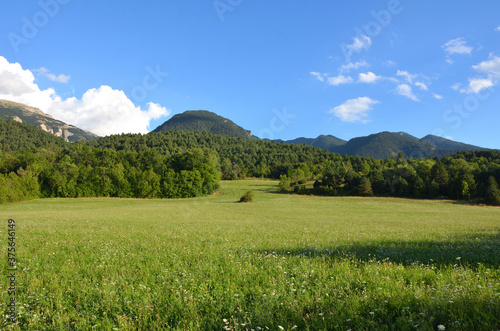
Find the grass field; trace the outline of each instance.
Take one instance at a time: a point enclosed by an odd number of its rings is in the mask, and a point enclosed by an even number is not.
[[[4,243],[2,270],[0,328],[11,329],[12,325],[6,318],[9,308],[7,257],[7,219],[16,220],[16,249],[17,324],[13,329],[34,330],[268,330],[415,330],[496,330],[500,328],[500,209],[455,204],[448,201],[414,200],[383,198],[327,197],[300,196],[274,193],[278,182],[265,180],[223,182],[220,194],[204,198],[169,200],[100,199],[50,199],[0,206],[0,235]],[[254,203],[235,203],[248,190],[255,192]]]

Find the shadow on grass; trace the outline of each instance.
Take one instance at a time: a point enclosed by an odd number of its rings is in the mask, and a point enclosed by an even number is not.
[[[500,233],[496,230],[492,229],[490,233],[473,233],[461,236],[457,236],[439,241],[434,240],[422,241],[396,241],[398,240],[355,243],[328,247],[312,247],[281,249],[261,249],[257,252],[266,255],[272,254],[282,256],[299,256],[307,258],[346,259],[353,259],[364,262],[384,261],[401,264],[406,266],[418,264],[431,264],[437,267],[444,267],[456,265],[465,265],[475,269],[481,265],[491,268],[498,268],[500,264]]]

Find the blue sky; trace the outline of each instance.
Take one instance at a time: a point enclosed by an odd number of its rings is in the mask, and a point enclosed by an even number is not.
[[[500,2],[402,0],[378,1],[260,1],[234,0],[200,1],[195,4],[185,1],[114,1],[43,0],[30,2],[4,2],[0,15],[0,98],[22,102],[38,107],[57,118],[101,135],[122,132],[148,132],[177,113],[187,110],[207,109],[228,118],[262,138],[289,139],[330,134],[346,140],[383,131],[405,131],[420,138],[430,133],[471,144],[500,149]]]

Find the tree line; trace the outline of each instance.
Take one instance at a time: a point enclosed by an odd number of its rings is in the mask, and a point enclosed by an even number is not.
[[[500,153],[496,151],[462,152],[442,158],[405,159],[402,155],[384,160],[355,156],[343,156],[304,144],[300,145],[238,138],[205,132],[172,131],[145,134],[128,134],[114,135],[87,142],[67,143],[47,141],[45,145],[26,144],[26,148],[15,149],[16,139],[4,139],[0,132],[0,145],[2,149],[0,156],[0,202],[16,201],[38,197],[82,197],[86,196],[160,198],[188,197],[211,194],[218,188],[219,179],[232,180],[250,177],[259,177],[280,179],[280,190],[300,193],[330,195],[394,196],[399,197],[429,198],[472,199],[492,204],[500,204],[500,195],[497,184],[500,179]]]
[[[152,149],[147,151],[133,152],[116,151],[109,149],[100,149],[79,144],[73,144],[65,147],[53,146],[15,153],[2,153],[0,157],[0,203],[18,201],[36,198],[69,197],[110,197],[133,198],[180,198],[213,194],[219,187],[218,157],[213,151],[205,149],[193,149],[167,157]]]
[[[497,182],[500,177],[500,153],[489,151],[483,152],[461,152],[443,158],[405,159],[401,157],[382,160],[354,157],[345,157],[339,162],[328,161],[323,164],[321,177],[315,180],[312,188],[308,189],[305,184],[310,175],[306,166],[297,168],[280,177],[280,190],[327,195],[386,196],[416,198],[445,198],[461,200],[478,200],[485,203],[496,205],[500,205],[500,193]]]

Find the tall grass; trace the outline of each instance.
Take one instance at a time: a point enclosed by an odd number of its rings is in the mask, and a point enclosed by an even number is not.
[[[276,194],[277,182],[264,180],[223,182],[220,194],[204,198],[168,200],[102,199],[52,199],[0,206],[0,219],[5,223],[0,232],[5,248],[7,241],[7,219],[14,218],[17,222],[18,271],[17,326],[5,320],[8,309],[6,253],[1,273],[5,276],[0,289],[2,314],[0,324],[3,329],[32,330],[223,330],[348,330],[382,329],[389,330],[437,330],[439,325],[449,330],[495,330],[499,328],[500,304],[500,208],[461,206],[450,202],[378,198],[318,197]],[[253,190],[255,204],[234,203],[248,190]]]

